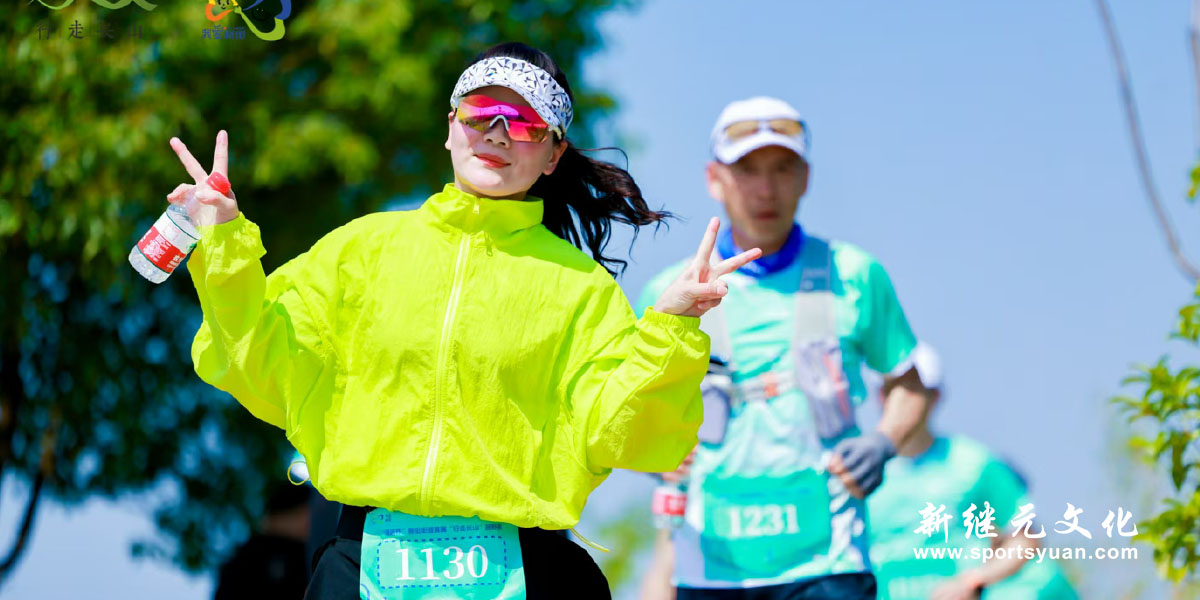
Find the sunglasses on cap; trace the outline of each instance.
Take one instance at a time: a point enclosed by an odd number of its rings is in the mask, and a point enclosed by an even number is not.
[[[549,126],[532,107],[520,106],[497,100],[481,94],[463,96],[455,112],[456,120],[477,131],[486,132],[492,128],[497,120],[501,120],[509,137],[514,141],[539,143],[545,140],[551,131]]]
[[[755,134],[764,129],[768,129],[776,133],[790,137],[803,137],[806,133],[806,124],[802,121],[791,119],[771,119],[769,120],[754,120],[734,122],[724,128],[723,133],[728,140],[733,141]]]

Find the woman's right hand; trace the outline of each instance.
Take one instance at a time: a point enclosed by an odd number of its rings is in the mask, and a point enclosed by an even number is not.
[[[719,230],[720,220],[714,216],[710,221],[695,258],[662,293],[653,307],[656,312],[686,316],[699,317],[709,310],[720,304],[728,289],[726,284],[719,280],[721,276],[731,273],[747,263],[760,257],[762,253],[759,248],[754,248],[715,264],[710,264],[710,258],[714,249]]]
[[[209,175],[192,155],[182,141],[174,137],[170,141],[171,148],[175,151],[188,174],[194,179],[194,184],[180,184],[166,198],[173,204],[186,206],[190,217],[197,222],[203,222],[199,211],[208,206],[215,207],[215,217],[212,224],[218,224],[230,221],[240,214],[235,195],[231,190],[228,197],[210,188],[204,184]],[[228,146],[227,131],[221,130],[217,136],[213,162],[213,171],[228,177]],[[190,206],[185,205],[188,192],[200,186],[195,195],[197,202]]]

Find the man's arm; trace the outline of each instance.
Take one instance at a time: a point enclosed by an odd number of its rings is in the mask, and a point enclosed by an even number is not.
[[[876,430],[885,435],[895,448],[900,448],[910,439],[925,419],[930,408],[929,394],[921,381],[915,366],[898,377],[885,377],[883,390],[886,400],[881,418]]]
[[[1024,565],[1027,559],[1022,548],[1031,548],[1036,550],[1040,545],[1038,541],[1022,535],[1013,536],[1007,531],[992,539],[993,550],[1005,549],[1003,553],[996,552],[997,557],[984,563],[979,567],[965,571],[935,588],[930,595],[930,600],[972,600],[979,597],[981,590],[989,586],[994,585],[1016,574]]]

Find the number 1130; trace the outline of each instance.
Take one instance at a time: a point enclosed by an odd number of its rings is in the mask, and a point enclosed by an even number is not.
[[[473,545],[465,554],[459,546],[451,546],[444,549],[442,555],[448,557],[453,553],[454,557],[450,559],[449,566],[456,567],[453,573],[450,568],[445,569],[440,576],[436,573],[434,566],[434,549],[426,548],[419,551],[424,557],[426,575],[419,580],[438,580],[442,579],[457,580],[468,574],[477,579],[483,577],[487,572],[489,564],[486,550],[480,545]],[[400,554],[400,574],[397,581],[413,581],[417,579],[410,574],[410,548],[401,548],[396,551]],[[477,549],[480,557],[476,558]]]

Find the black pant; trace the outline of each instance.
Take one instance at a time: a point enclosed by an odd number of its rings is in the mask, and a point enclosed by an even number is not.
[[[538,529],[519,528],[519,537],[527,591],[527,600],[559,600],[566,598],[585,600],[612,600],[606,578],[587,552],[560,532]],[[357,600],[359,596],[359,579],[362,533],[366,512],[364,508],[345,506],[342,512],[335,537],[328,541],[314,556],[313,573],[304,600]]]
[[[876,582],[874,576],[868,573],[853,573],[825,576],[794,583],[743,589],[716,589],[678,588],[677,600],[871,600],[876,598]]]

